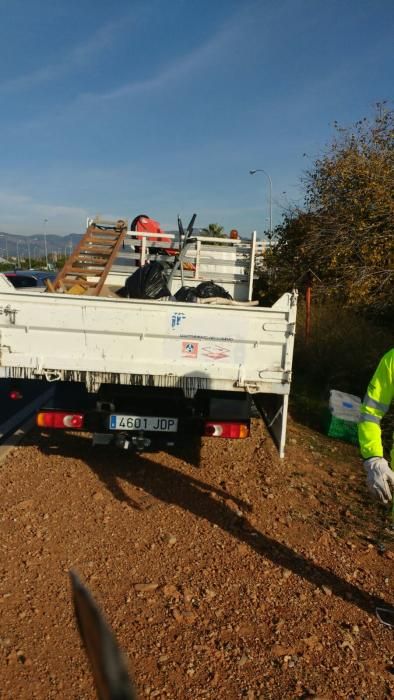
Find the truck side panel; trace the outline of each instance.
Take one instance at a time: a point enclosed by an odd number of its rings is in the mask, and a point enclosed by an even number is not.
[[[0,366],[4,368],[7,376],[28,378],[45,377],[50,380],[85,381],[90,391],[95,391],[101,383],[134,384],[182,388],[189,397],[198,389],[229,390],[283,394],[289,393],[295,322],[296,304],[294,296],[286,293],[272,308],[190,304],[61,295],[40,295],[2,292],[0,296]]]

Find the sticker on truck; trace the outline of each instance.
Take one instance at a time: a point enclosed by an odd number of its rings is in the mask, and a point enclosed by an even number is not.
[[[228,358],[230,354],[230,349],[222,346],[216,345],[211,345],[209,346],[204,346],[201,351],[202,355],[210,359],[217,360]]]
[[[192,358],[197,358],[198,352],[198,343],[189,341],[185,341],[187,342],[182,342],[182,355],[183,357]]]
[[[176,312],[172,314],[171,319],[171,328],[173,329],[177,328],[186,317],[185,313],[180,312]]]

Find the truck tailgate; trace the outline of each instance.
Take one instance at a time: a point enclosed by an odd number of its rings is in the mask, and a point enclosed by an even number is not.
[[[296,310],[296,294],[284,294],[271,308],[189,304],[159,301],[123,300],[95,297],[76,297],[69,295],[2,292],[0,296],[0,364],[8,377],[33,378],[43,376],[50,380],[60,379],[86,382],[88,389],[94,391],[103,382],[182,387],[190,397],[200,388],[285,394],[289,392]]]

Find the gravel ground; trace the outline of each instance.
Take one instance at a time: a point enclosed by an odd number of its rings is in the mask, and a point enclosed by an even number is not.
[[[375,603],[394,604],[392,582],[394,555],[386,515],[368,496],[356,448],[327,438],[290,421],[286,460],[280,460],[260,421],[254,419],[251,439],[243,441],[205,440],[182,451],[133,454],[91,446],[88,435],[32,433],[0,466],[1,516],[0,648],[1,652],[0,691],[1,700],[51,699],[89,700],[95,697],[90,672],[80,643],[72,611],[68,571],[75,569],[99,602],[129,660],[140,698],[254,700],[258,698],[381,699],[394,697],[393,630],[381,625],[374,615]]]

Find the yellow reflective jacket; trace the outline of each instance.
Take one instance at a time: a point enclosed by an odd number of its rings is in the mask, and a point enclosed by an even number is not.
[[[383,356],[368,386],[361,408],[361,419],[358,428],[358,434],[361,454],[364,459],[371,457],[383,457],[383,449],[380,422],[389,408],[394,396],[394,347]],[[394,469],[394,441],[391,453],[391,465]]]

